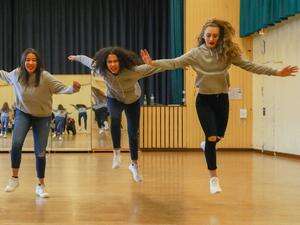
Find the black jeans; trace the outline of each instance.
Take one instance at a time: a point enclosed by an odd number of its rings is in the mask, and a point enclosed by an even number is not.
[[[105,126],[104,122],[107,121],[108,114],[108,110],[107,107],[101,107],[103,108],[96,109],[94,110],[95,114],[95,118],[97,122],[98,128],[100,129],[104,127]]]
[[[229,103],[228,94],[221,93],[223,94],[198,94],[196,101],[196,107],[199,120],[202,128],[205,134],[206,143],[205,148],[205,154],[207,165],[209,170],[213,170],[217,169],[216,162],[216,144],[219,140],[213,142],[208,140],[208,137],[212,136],[223,137],[225,133],[228,121],[229,109]]]
[[[126,115],[128,131],[129,141],[130,152],[132,160],[137,160],[138,158],[139,135],[139,131],[140,109],[140,102],[138,99],[136,102],[129,104],[125,104],[113,98],[107,98],[107,104],[111,119],[111,133],[113,144],[113,149],[117,149],[121,147],[121,119],[123,109]]]

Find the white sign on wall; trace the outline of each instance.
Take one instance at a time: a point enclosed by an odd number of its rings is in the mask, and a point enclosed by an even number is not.
[[[234,87],[230,88],[228,93],[229,95],[229,99],[242,99],[242,91],[240,87]]]

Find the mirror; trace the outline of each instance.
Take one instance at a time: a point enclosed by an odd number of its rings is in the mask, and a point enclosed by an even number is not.
[[[92,111],[91,104],[91,74],[85,75],[56,75],[56,78],[62,82],[67,85],[71,85],[74,79],[82,84],[81,90],[77,93],[69,95],[65,94],[53,95],[53,113],[51,127],[51,150],[55,151],[72,152],[80,151],[85,152],[91,150],[91,129],[92,125],[91,120]]]
[[[76,152],[80,151],[84,152],[91,151],[109,151],[113,149],[110,130],[110,119],[106,103],[106,88],[103,80],[96,76],[94,78],[89,74],[85,75],[55,75],[56,78],[67,85],[71,85],[74,79],[78,81],[83,85],[80,92],[71,95],[63,94],[53,95],[53,117],[48,141],[47,150],[50,151]],[[10,151],[11,145],[13,122],[13,112],[12,107],[14,100],[13,87],[3,83],[0,83],[1,92],[6,94],[0,96],[0,104],[2,108],[3,102],[7,102],[11,110],[9,114],[10,120],[6,137],[0,136],[0,151]],[[121,134],[121,143],[122,149],[129,149],[126,118],[123,111],[122,119]],[[32,130],[30,130],[25,140],[23,147],[23,151],[33,151],[33,137]],[[62,110],[61,115],[59,115],[59,110]]]
[[[1,114],[0,127],[1,131],[0,138],[0,151],[10,151],[11,147],[12,132],[13,128],[14,114],[13,106],[14,100],[13,87],[1,81],[0,82],[0,89],[2,94],[0,96],[0,106]],[[9,108],[7,112],[3,108],[4,103],[7,103],[8,107]],[[2,110],[4,111],[6,112],[2,112]]]

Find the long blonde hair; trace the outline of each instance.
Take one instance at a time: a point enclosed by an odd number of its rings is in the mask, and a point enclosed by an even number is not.
[[[231,24],[229,22],[221,20],[215,19],[209,19],[203,26],[201,30],[200,34],[198,38],[198,46],[199,46],[205,43],[204,34],[207,27],[218,27],[220,31],[219,38],[217,44],[217,51],[219,55],[221,60],[227,60],[241,55],[241,50],[238,45],[238,44],[232,41],[234,34],[235,36],[235,31]]]

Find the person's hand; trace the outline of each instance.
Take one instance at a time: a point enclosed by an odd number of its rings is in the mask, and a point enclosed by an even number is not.
[[[295,76],[294,72],[295,73],[297,73],[299,69],[298,68],[297,66],[289,66],[291,65],[288,66],[277,72],[276,76],[286,77],[287,76]]]
[[[76,56],[74,55],[70,55],[69,57],[68,55],[68,60],[73,61],[75,61]]]
[[[73,81],[73,89],[74,93],[79,91],[81,87],[81,84],[79,82],[75,81]]]
[[[152,59],[150,55],[146,49],[141,49],[140,54],[140,55],[142,59],[145,64],[151,65],[153,66],[154,64]]]

